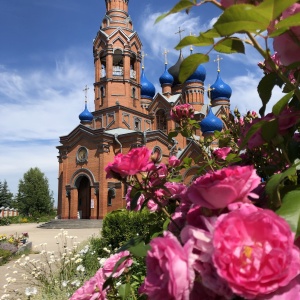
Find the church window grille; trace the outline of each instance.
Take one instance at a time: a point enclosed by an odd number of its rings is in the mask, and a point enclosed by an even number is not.
[[[156,116],[156,120],[157,130],[167,131],[167,120],[165,111],[162,109],[161,109],[157,111]]]

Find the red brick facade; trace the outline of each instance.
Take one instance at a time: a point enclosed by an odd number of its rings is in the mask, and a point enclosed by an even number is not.
[[[106,174],[104,170],[108,163],[113,161],[114,156],[119,153],[127,153],[130,149],[144,145],[151,149],[158,146],[163,154],[163,161],[167,161],[170,154],[183,150],[185,156],[197,157],[197,151],[193,143],[187,146],[187,142],[185,138],[178,136],[176,142],[169,142],[167,136],[168,132],[175,128],[175,124],[170,118],[170,110],[173,105],[187,102],[193,104],[199,112],[204,106],[204,88],[202,83],[188,83],[174,87],[168,86],[162,86],[162,93],[157,93],[152,102],[147,99],[141,99],[141,85],[140,81],[141,65],[141,50],[142,44],[137,33],[133,29],[132,23],[128,13],[128,0],[106,0],[106,13],[93,44],[94,61],[95,67],[94,100],[95,108],[92,121],[81,122],[69,135],[60,138],[59,157],[58,213],[61,218],[72,219],[80,218],[95,219],[103,218],[107,213],[125,206],[125,197],[126,189],[121,183],[111,179],[106,179]],[[193,170],[184,175],[188,178],[192,176]]]

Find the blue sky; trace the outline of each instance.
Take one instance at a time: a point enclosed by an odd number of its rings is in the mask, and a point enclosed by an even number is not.
[[[58,152],[55,147],[59,144],[59,137],[67,134],[79,124],[78,115],[84,110],[84,85],[89,86],[88,103],[89,110],[93,111],[93,93],[94,71],[92,51],[92,42],[98,30],[105,12],[105,0],[10,0],[1,2],[0,7],[0,147],[0,182],[6,180],[12,193],[17,193],[19,181],[30,167],[38,167],[44,172],[54,193],[55,201],[57,196]],[[154,26],[155,19],[178,2],[174,0],[129,0],[129,13],[143,44],[143,49],[147,55],[145,61],[145,69],[147,77],[156,87],[157,92],[161,91],[158,79],[164,70],[164,61],[163,52],[165,48],[169,51],[168,60],[170,66],[177,61],[178,53],[174,48],[180,39],[175,33],[179,26],[185,30],[182,35],[196,34],[207,29],[221,12],[210,4],[202,7],[193,9],[189,15],[182,13],[170,16]],[[249,109],[258,111],[260,104],[256,89],[258,83],[262,75],[261,70],[255,65],[262,59],[247,46],[247,55],[222,55],[221,68],[221,78],[232,87],[231,109],[238,107],[243,114]],[[214,83],[217,74],[216,53],[211,52],[211,61],[205,65],[207,70],[206,85]],[[190,49],[184,49],[184,57],[188,55]],[[195,48],[194,53],[200,50]]]

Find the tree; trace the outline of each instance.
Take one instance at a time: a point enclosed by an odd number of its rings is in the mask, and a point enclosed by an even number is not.
[[[53,196],[53,192],[49,190],[49,185],[48,180],[39,168],[31,168],[23,175],[23,179],[19,181],[18,194],[16,198],[18,207],[20,213],[26,215],[34,215],[49,214],[52,210],[54,201]]]
[[[0,207],[4,206],[5,207],[10,207],[12,202],[13,195],[14,194],[10,192],[8,187],[7,182],[5,179],[3,183],[0,181]]]

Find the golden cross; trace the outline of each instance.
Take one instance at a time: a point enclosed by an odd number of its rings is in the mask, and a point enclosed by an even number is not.
[[[167,64],[167,55],[169,51],[168,52],[166,48],[163,53],[164,54],[165,64]]]
[[[145,56],[146,56],[148,55],[144,53],[146,52],[142,51],[142,56],[141,54],[142,58],[142,68],[144,69]]]
[[[211,91],[215,89],[210,87],[212,86],[209,84],[208,83],[208,87],[206,91],[207,91],[209,100],[210,100],[210,105],[211,103]]]
[[[177,32],[175,32],[175,34],[179,34],[180,40],[181,42],[181,33],[185,31],[186,30],[182,30],[179,26],[179,31]]]
[[[89,89],[87,85],[86,84],[85,89],[82,90],[85,92],[85,100],[87,103],[87,93]]]
[[[218,72],[220,72],[220,61],[224,58],[222,58],[218,55],[217,54],[217,59],[213,61],[216,62],[217,62],[218,66]]]
[[[192,55],[193,51],[193,47],[191,44],[190,48],[190,52]],[[190,36],[194,36],[196,35],[191,32],[190,33]]]

